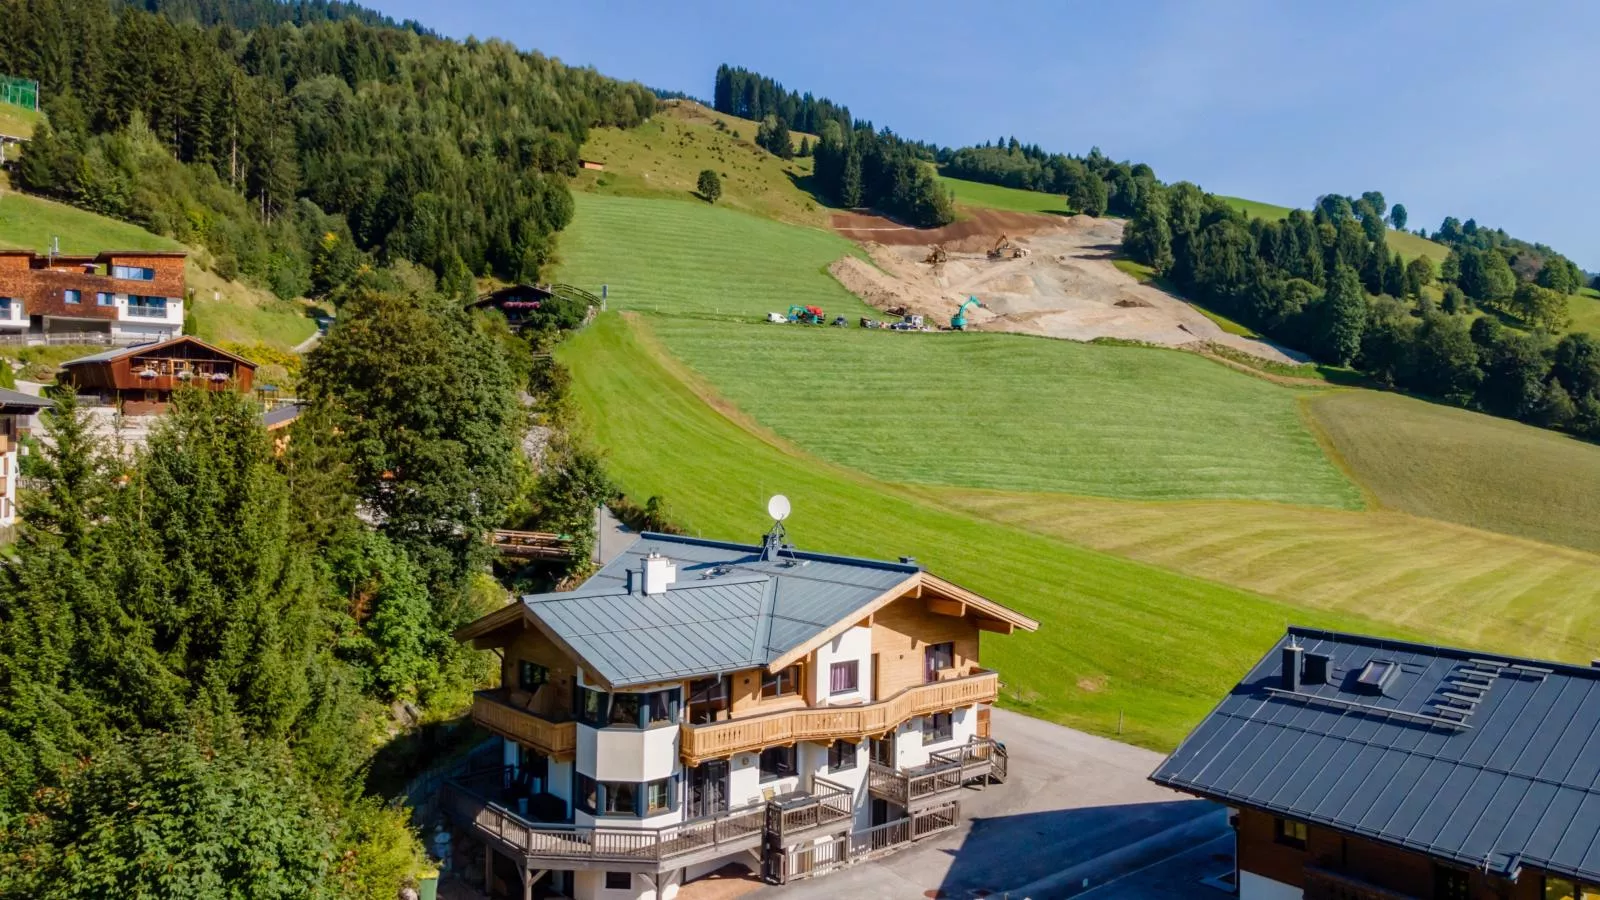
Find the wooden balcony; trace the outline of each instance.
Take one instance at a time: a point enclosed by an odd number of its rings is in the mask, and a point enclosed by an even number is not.
[[[767,813],[765,803],[657,829],[594,827],[568,824],[537,822],[521,816],[471,788],[466,781],[454,780],[445,782],[441,791],[442,808],[449,817],[474,831],[477,836],[530,869],[594,869],[656,873],[679,869],[697,863],[761,846]]]
[[[854,815],[854,798],[852,788],[813,775],[811,791],[773,799],[767,803],[766,831],[779,847],[787,847],[806,838],[850,830]]]
[[[562,760],[571,759],[576,751],[576,723],[572,721],[554,721],[508,703],[508,692],[503,689],[476,692],[472,708],[472,719],[476,724],[503,737],[534,749],[547,756]]]
[[[952,800],[925,809],[893,822],[845,835],[797,844],[768,852],[764,860],[763,874],[768,881],[780,884],[825,874],[859,863],[883,857],[906,847],[914,842],[956,828],[960,821],[959,803]]]
[[[840,739],[854,741],[888,732],[910,718],[995,700],[998,689],[998,676],[994,671],[980,670],[973,674],[911,687],[879,702],[855,706],[800,708],[703,725],[682,725],[680,746],[684,764],[692,766],[709,759],[726,758],[732,754],[801,741],[829,742]]]
[[[931,753],[927,764],[899,771],[874,763],[870,764],[867,786],[870,795],[910,810],[947,800],[968,783],[976,780],[1004,782],[1008,772],[1008,758],[1004,745],[991,739],[983,738],[961,746]]]

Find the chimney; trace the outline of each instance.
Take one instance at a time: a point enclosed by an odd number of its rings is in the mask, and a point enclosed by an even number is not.
[[[1319,685],[1328,683],[1328,678],[1331,660],[1327,654],[1319,653],[1306,653],[1304,657],[1303,672],[1303,683],[1309,685]]]
[[[1299,644],[1291,643],[1282,649],[1281,654],[1282,667],[1281,678],[1281,686],[1284,691],[1298,691],[1301,685],[1301,662],[1303,651]]]
[[[654,595],[664,593],[669,585],[675,582],[675,566],[671,560],[653,551],[643,560],[642,577],[642,592],[647,595]]]

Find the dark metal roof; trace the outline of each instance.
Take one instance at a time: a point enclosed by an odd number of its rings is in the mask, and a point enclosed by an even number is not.
[[[15,390],[0,388],[0,408],[4,408],[10,411],[33,411],[54,406],[52,401],[43,397],[26,394]]]
[[[1159,784],[1366,837],[1514,878],[1524,866],[1588,881],[1600,881],[1600,669],[1293,627],[1151,776]],[[1283,680],[1285,648],[1293,643],[1305,657],[1327,656],[1327,682],[1288,689]],[[1375,692],[1382,665],[1367,670],[1368,663],[1392,663],[1399,669]]]
[[[265,412],[262,417],[264,425],[269,429],[284,425],[295,420],[304,412],[306,405],[301,403],[282,403]]]
[[[68,367],[112,361],[124,357],[147,353],[158,349],[181,344],[191,344],[232,360],[253,370],[258,367],[256,363],[246,358],[222,349],[190,335],[180,335],[171,338],[128,345],[107,350],[63,362],[61,367]]]
[[[532,615],[570,646],[603,680],[620,687],[764,666],[862,608],[919,571],[916,565],[785,550],[775,560],[762,560],[762,547],[647,533],[575,591],[532,595],[522,598]],[[646,595],[639,590],[637,573],[645,556],[653,552],[671,559],[676,567],[676,581],[664,594]]]

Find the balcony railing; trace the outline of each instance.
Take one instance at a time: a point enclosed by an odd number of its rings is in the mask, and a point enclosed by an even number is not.
[[[125,308],[127,317],[134,318],[147,318],[164,319],[168,317],[168,307],[158,307],[129,305]]]
[[[791,846],[767,855],[764,875],[770,882],[783,883],[824,874],[858,863],[882,857],[905,847],[915,841],[955,828],[959,823],[959,804],[953,800],[917,812],[905,818],[850,834]]]
[[[1418,900],[1414,895],[1389,889],[1326,867],[1307,864],[1304,869],[1305,878],[1304,895],[1307,900]]]
[[[574,721],[556,721],[510,704],[505,689],[477,691],[472,708],[472,718],[475,723],[486,729],[518,743],[535,749],[547,756],[563,759],[572,758],[576,749],[576,726]]]
[[[682,725],[680,750],[687,765],[768,746],[806,740],[824,741],[853,740],[886,733],[912,717],[995,700],[999,686],[996,672],[981,670],[971,675],[915,686],[875,703],[844,707],[801,708],[704,725]]]
[[[766,831],[776,837],[780,846],[786,846],[803,833],[817,831],[838,825],[842,831],[855,814],[853,789],[814,775],[812,790],[789,800],[777,798],[768,804]]]
[[[476,830],[480,837],[496,842],[501,850],[516,856],[529,868],[608,868],[616,870],[659,872],[684,867],[693,863],[761,846],[766,818],[766,804],[759,804],[658,829],[600,827],[532,822],[468,787],[462,780],[446,781],[442,790],[443,810],[453,819]]]
[[[959,747],[930,753],[928,764],[904,770],[895,770],[877,763],[870,764],[868,774],[868,791],[873,796],[910,809],[947,797],[975,779],[1004,781],[1008,772],[1008,758],[1004,745],[991,739],[975,739]]]

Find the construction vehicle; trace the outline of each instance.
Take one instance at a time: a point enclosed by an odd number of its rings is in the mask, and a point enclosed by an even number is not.
[[[770,323],[785,324],[791,320],[782,313],[773,312],[769,312],[765,320]]]
[[[820,325],[825,322],[825,313],[820,307],[793,305],[788,309],[788,320],[799,324]]]
[[[1002,235],[993,248],[988,251],[987,256],[989,260],[997,260],[1021,258],[1027,255],[1027,250],[1015,244],[1007,236]]]
[[[873,329],[877,329],[883,327],[883,324],[877,320],[864,317],[860,317],[860,325],[862,328]]]
[[[831,324],[834,327],[847,327],[848,323],[846,318],[841,315],[834,318]]]
[[[974,305],[983,308],[983,304],[974,296],[970,296],[967,300],[961,304],[957,313],[950,319],[950,326],[953,330],[964,331],[967,325],[966,311],[968,307]]]
[[[913,329],[920,330],[925,327],[925,317],[920,314],[908,314],[903,315],[902,320],[904,324],[910,325]]]
[[[942,244],[931,244],[929,253],[923,261],[925,264],[938,265],[947,261],[948,255]]]

